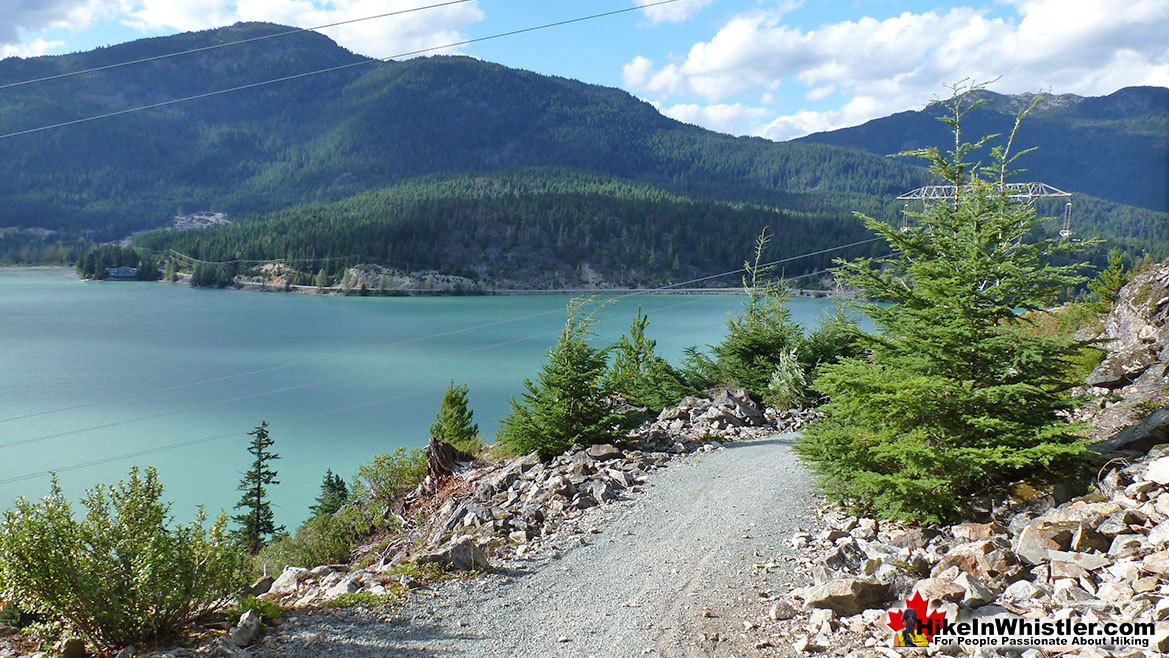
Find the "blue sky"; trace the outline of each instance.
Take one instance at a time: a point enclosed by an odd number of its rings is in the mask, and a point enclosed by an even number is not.
[[[1169,0],[1001,0],[943,3],[918,0],[681,0],[620,15],[464,47],[457,52],[512,66],[625,89],[678,119],[728,133],[757,135],[778,140],[859,123],[902,110],[917,109],[944,90],[941,84],[967,78],[998,81],[990,88],[1003,93],[1046,91],[1100,96],[1129,85],[1169,85]],[[72,52],[142,38],[254,19],[306,27],[432,4],[437,0],[0,0],[0,56],[27,56]],[[475,0],[446,7],[321,30],[352,51],[378,57],[649,2],[645,0]]]

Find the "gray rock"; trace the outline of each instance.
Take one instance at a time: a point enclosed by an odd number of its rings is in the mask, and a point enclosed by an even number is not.
[[[1132,534],[1122,534],[1115,537],[1109,549],[1108,554],[1113,557],[1121,557],[1133,554],[1141,550],[1144,545],[1144,540],[1140,535]]]
[[[807,602],[809,607],[830,609],[842,616],[852,616],[868,609],[882,606],[892,599],[889,586],[870,579],[857,579],[847,578],[834,580],[816,587],[808,593]]]
[[[622,452],[610,444],[597,444],[590,446],[587,450],[587,454],[594,459],[601,461],[619,458],[623,456]]]
[[[271,586],[268,593],[275,595],[282,595],[294,592],[297,588],[300,581],[310,573],[307,568],[288,566],[282,572],[276,579]]]
[[[416,557],[415,561],[421,564],[432,563],[447,564],[457,570],[464,571],[490,568],[490,564],[483,548],[475,543],[472,537],[463,536],[454,539],[447,545],[437,550],[424,553]]]
[[[1025,580],[1019,580],[1007,587],[1002,593],[999,598],[1007,602],[1022,601],[1029,601],[1039,595],[1040,591],[1032,582]]]
[[[781,599],[774,602],[769,611],[769,617],[774,621],[793,619],[797,615],[797,610],[787,599]]]
[[[1148,467],[1145,473],[1145,479],[1163,486],[1169,484],[1169,457],[1161,457],[1151,462]]]
[[[1057,562],[1074,564],[1088,571],[1092,571],[1106,567],[1112,564],[1112,560],[1103,555],[1077,552],[1070,552],[1049,550],[1048,555],[1049,561],[1053,563]]]
[[[261,631],[261,626],[260,621],[256,614],[251,610],[247,610],[241,617],[237,625],[231,634],[232,641],[236,646],[241,648],[249,646],[257,639]]]

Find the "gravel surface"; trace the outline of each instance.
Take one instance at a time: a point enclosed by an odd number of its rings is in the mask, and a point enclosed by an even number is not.
[[[394,611],[362,610],[319,611],[290,618],[256,655],[303,657],[330,656],[461,656],[515,658],[535,657],[714,656],[757,655],[758,630],[748,634],[744,621],[761,620],[769,597],[804,583],[787,540],[798,529],[813,526],[815,502],[809,492],[811,476],[798,464],[792,450],[795,435],[787,434],[754,441],[729,443],[715,451],[688,456],[653,474],[646,486],[565,526],[530,559],[510,561],[484,577],[451,580],[416,594]],[[785,655],[789,649],[773,646],[766,655]]]

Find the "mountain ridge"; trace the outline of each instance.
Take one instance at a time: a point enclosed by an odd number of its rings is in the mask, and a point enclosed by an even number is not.
[[[881,152],[805,139],[779,143],[756,137],[734,137],[676,121],[622,90],[514,69],[464,56],[437,56],[382,62],[349,52],[322,34],[306,32],[6,90],[0,97],[0,133],[323,68],[369,62],[363,66],[0,141],[0,163],[14,174],[0,179],[0,226],[42,227],[104,241],[167,225],[177,208],[217,210],[257,224],[292,213],[304,222],[296,231],[305,236],[318,217],[296,209],[337,203],[348,212],[363,194],[396,186],[416,190],[444,177],[531,175],[536,186],[546,170],[614,178],[703,204],[757,208],[832,221],[822,225],[801,225],[803,231],[842,232],[856,209],[887,221],[900,221],[897,194],[930,182],[929,174],[915,163],[887,158]],[[136,41],[75,55],[0,60],[0,84],[290,30],[275,24],[241,23],[230,27]],[[1098,193],[1085,199],[1097,212],[1082,226],[1131,250],[1163,249],[1146,209],[1121,205]],[[625,208],[601,222],[630,212],[627,200],[609,198],[603,184],[586,194],[564,197],[582,205],[565,213],[589,224],[588,204]],[[1108,120],[1142,127],[1158,119],[1134,104],[1132,115]],[[448,202],[474,217],[465,199],[429,200],[425,217]],[[674,233],[666,223],[639,227],[645,235]],[[419,235],[415,245],[441,244],[444,235]],[[1058,103],[1079,108],[1088,100],[1062,95]],[[642,211],[646,216],[670,217],[679,205],[658,212]],[[394,252],[394,244],[379,244],[367,251]],[[226,229],[207,229],[211,235],[237,235]],[[1052,183],[1076,193],[1083,191],[1051,179]],[[555,270],[573,265],[567,261],[549,265]],[[512,228],[535,219],[524,214]],[[648,273],[656,281],[668,272]],[[328,253],[330,245],[310,245]]]

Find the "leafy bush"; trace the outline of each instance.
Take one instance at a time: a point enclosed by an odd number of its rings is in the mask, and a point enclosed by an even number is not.
[[[466,384],[456,386],[452,380],[442,399],[435,423],[430,426],[431,436],[444,441],[464,452],[477,456],[482,450],[483,445],[478,433],[478,425],[473,422],[473,412],[469,409],[468,398],[469,388]]]
[[[803,434],[797,450],[820,474],[820,488],[839,502],[868,514],[924,522],[939,522],[957,517],[966,498],[986,486],[1022,477],[1038,470],[1071,466],[1086,452],[1077,429],[1061,416],[1073,406],[1066,362],[1084,343],[1017,330],[1024,321],[1021,312],[1047,309],[1061,292],[1082,281],[1076,265],[1052,265],[1083,248],[1084,244],[1056,238],[1028,241],[1026,236],[1039,235],[1035,210],[1009,196],[1005,184],[1014,157],[1009,152],[1013,131],[1005,146],[990,150],[996,166],[979,169],[962,160],[979,145],[960,144],[946,157],[934,147],[913,152],[930,162],[932,174],[961,190],[954,202],[931,204],[924,212],[910,214],[921,223],[906,232],[868,218],[865,224],[889,242],[893,257],[847,263],[838,270],[838,277],[874,298],[895,301],[890,305],[867,304],[861,308],[884,331],[872,341],[872,357],[847,359],[823,367],[813,386],[830,397],[822,420]],[[948,120],[957,136],[962,115],[970,109],[965,92],[947,102]]]
[[[297,566],[309,568],[324,564],[334,564],[347,562],[357,541],[387,527],[386,522],[371,514],[359,504],[352,503],[333,514],[317,515],[300,526],[293,535],[283,535],[261,549],[255,560],[256,572],[277,573],[287,566]]]
[[[574,301],[569,307],[568,318],[555,346],[549,350],[547,360],[534,382],[525,378],[522,402],[511,399],[511,411],[501,422],[498,438],[505,447],[515,453],[526,454],[534,451],[547,458],[563,453],[575,444],[587,445],[612,441],[617,437],[616,429],[622,419],[612,413],[605,384],[606,362],[603,352],[590,344],[589,318],[579,316],[580,303]]]
[[[397,498],[415,489],[423,480],[427,473],[426,449],[420,448],[410,449],[400,447],[391,453],[376,455],[369,463],[359,467],[354,486],[355,498],[368,499],[370,504],[383,510]]]
[[[628,334],[622,336],[608,350],[615,355],[605,379],[605,388],[619,394],[631,404],[645,407],[655,413],[668,406],[674,405],[684,397],[695,392],[684,380],[683,375],[655,353],[656,341],[646,338],[645,331],[649,322],[648,316],[643,315],[639,306],[637,315],[630,327]]]
[[[0,593],[23,609],[52,621],[101,650],[110,651],[132,644],[149,643],[176,635],[183,626],[198,615],[218,606],[228,595],[245,583],[247,559],[244,550],[228,538],[226,515],[220,514],[208,529],[202,509],[189,525],[171,525],[170,504],[161,502],[163,488],[154,469],[147,469],[142,477],[135,466],[126,481],[89,490],[82,502],[88,511],[83,520],[77,520],[54,477],[50,494],[37,504],[21,499],[5,513],[0,528]]]
[[[227,616],[228,625],[233,626],[238,625],[240,619],[246,612],[251,611],[257,616],[262,625],[267,625],[278,618],[284,613],[284,608],[278,604],[272,601],[258,599],[253,593],[246,595],[237,595],[236,599],[237,603],[224,611]]]
[[[804,369],[794,347],[781,355],[770,380],[763,400],[767,405],[779,410],[799,408],[804,404],[807,387],[807,383]]]

